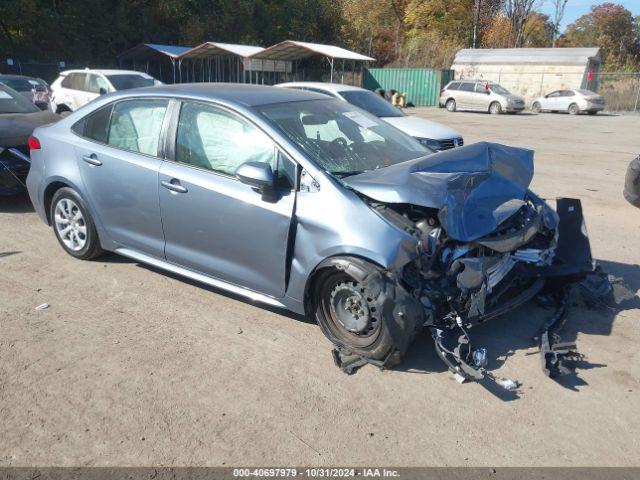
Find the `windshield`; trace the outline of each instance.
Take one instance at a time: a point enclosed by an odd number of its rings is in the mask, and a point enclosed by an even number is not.
[[[0,85],[0,114],[25,113],[31,113],[41,111],[33,103],[12,89],[3,85]]]
[[[116,90],[123,90],[136,88],[153,86],[155,82],[153,78],[147,77],[141,75],[135,74],[120,74],[118,75],[107,75],[108,80],[109,80]]]
[[[434,152],[422,146],[419,142],[368,113],[340,100],[328,99],[259,106],[255,108],[322,168],[330,173],[340,176],[351,175],[392,165],[427,155]]]
[[[370,91],[347,90],[338,92],[347,102],[365,110],[378,117],[402,117],[404,114],[380,96]]]
[[[494,93],[502,95],[510,95],[510,92],[500,85],[496,84],[490,84],[490,90]]]

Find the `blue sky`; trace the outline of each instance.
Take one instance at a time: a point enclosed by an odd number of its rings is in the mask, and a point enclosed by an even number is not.
[[[584,14],[589,12],[592,5],[602,4],[606,1],[621,4],[626,8],[631,11],[634,16],[640,15],[640,0],[584,0],[568,0],[563,20],[561,26],[561,31],[564,31],[565,27]],[[540,10],[544,13],[552,16],[553,10],[553,5],[551,0],[540,0],[541,5]]]

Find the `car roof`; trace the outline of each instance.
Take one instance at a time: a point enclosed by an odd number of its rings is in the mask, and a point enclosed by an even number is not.
[[[130,70],[104,69],[74,69],[60,72],[60,75],[63,76],[67,75],[71,73],[97,73],[105,75],[123,75],[128,74],[145,75],[149,75],[145,72]]]
[[[120,91],[110,95],[111,98],[123,98],[145,96],[186,97],[196,99],[220,101],[225,103],[242,105],[250,107],[254,106],[310,100],[328,100],[325,95],[300,90],[257,85],[226,83],[192,83],[186,84],[161,85],[152,87],[146,87]]]
[[[279,87],[291,88],[296,87],[303,87],[316,88],[324,90],[333,92],[352,91],[369,91],[362,88],[349,85],[339,84],[334,83],[316,82],[289,82],[276,85],[274,86]]]
[[[43,81],[40,79],[41,78],[22,75],[10,74],[0,74],[0,79],[10,80],[11,79],[23,79],[32,80]]]

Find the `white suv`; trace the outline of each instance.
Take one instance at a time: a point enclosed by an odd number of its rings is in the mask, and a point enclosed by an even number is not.
[[[52,104],[56,112],[60,114],[73,111],[101,95],[115,91],[163,84],[149,75],[142,72],[122,70],[96,70],[86,69],[84,70],[70,70],[62,72],[58,78],[51,84],[52,96]]]

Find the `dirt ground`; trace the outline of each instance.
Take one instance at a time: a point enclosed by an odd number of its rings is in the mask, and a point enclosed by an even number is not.
[[[531,303],[472,332],[475,343],[488,348],[492,374],[523,382],[516,394],[475,384],[459,385],[438,360],[426,334],[415,343],[407,361],[398,369],[383,372],[370,366],[349,377],[334,367],[329,346],[317,326],[300,318],[261,307],[112,255],[90,262],[80,262],[63,253],[50,230],[35,215],[26,197],[0,200],[0,465],[114,465],[139,466],[196,465],[225,466],[348,465],[438,466],[465,465],[518,466],[639,465],[640,453],[640,302],[637,297],[624,301],[615,310],[591,311],[577,304],[570,312],[566,337],[576,339],[587,361],[576,377],[559,384],[543,376],[533,337],[549,312]],[[640,289],[640,211],[627,204],[620,193],[627,163],[640,152],[640,116],[503,115],[452,113],[437,109],[416,109],[412,113],[457,127],[467,141],[488,140],[536,149],[535,190],[544,197],[571,196],[582,198],[593,253],[608,272],[623,279],[634,294]],[[33,308],[45,302],[51,307],[39,312]]]

